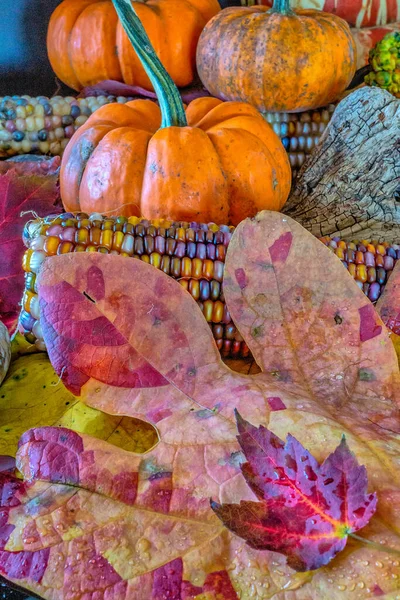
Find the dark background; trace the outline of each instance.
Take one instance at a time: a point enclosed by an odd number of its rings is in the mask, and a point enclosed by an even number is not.
[[[0,96],[17,94],[42,95],[54,95],[59,87],[47,57],[46,44],[46,35],[48,22],[55,7],[59,4],[60,0],[2,0],[0,39]],[[71,90],[62,84],[60,94],[69,94]]]
[[[48,22],[53,11],[61,0],[1,0],[2,8],[0,15],[1,20],[0,37],[0,96],[29,94],[33,96],[40,95],[51,96],[57,94],[68,95],[73,92],[56,79],[47,57],[46,44],[46,35]],[[219,0],[222,7],[240,5],[240,0]]]

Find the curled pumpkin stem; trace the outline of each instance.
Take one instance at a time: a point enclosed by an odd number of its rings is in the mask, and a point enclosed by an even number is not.
[[[147,74],[155,90],[160,106],[162,117],[161,128],[173,126],[186,126],[187,122],[184,107],[178,89],[160,61],[141,22],[136,13],[130,0],[112,0],[115,9],[123,27]]]

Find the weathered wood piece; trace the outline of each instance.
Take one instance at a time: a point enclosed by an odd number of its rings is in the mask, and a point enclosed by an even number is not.
[[[10,364],[11,358],[11,350],[10,339],[8,331],[5,325],[0,321],[0,385],[5,377],[7,373]]]
[[[400,243],[400,101],[387,92],[378,88],[362,87],[353,92],[340,102],[320,141],[300,171],[283,212],[295,219],[316,236],[339,235],[345,240],[362,239],[377,239]]]

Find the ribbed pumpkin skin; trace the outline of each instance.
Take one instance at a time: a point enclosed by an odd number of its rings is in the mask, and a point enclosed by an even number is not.
[[[291,183],[291,172],[288,157],[280,140],[271,127],[256,110],[248,104],[232,102],[224,103],[216,98],[195,99],[186,109],[187,126],[159,128],[161,120],[160,108],[150,100],[136,100],[123,104],[109,104],[99,108],[75,133],[63,154],[60,177],[61,195],[66,211],[97,212],[110,215],[141,216],[147,219],[164,218],[181,221],[198,221],[235,224],[263,209],[280,210],[288,197]]]
[[[216,15],[205,27],[200,37],[197,49],[197,67],[201,80],[211,94],[223,99],[247,101],[262,111],[276,111],[295,112],[304,111],[327,105],[336,100],[352,79],[356,68],[356,49],[349,27],[345,21],[331,14],[312,10],[299,10],[289,16],[276,12],[268,15],[269,7],[258,7],[228,8]]]
[[[149,80],[118,19],[111,0],[64,0],[55,10],[50,19],[47,35],[47,50],[51,65],[59,79],[72,88],[78,90],[106,79],[122,81],[130,85],[136,85],[148,90],[153,89]],[[195,75],[195,56],[197,41],[206,22],[220,10],[218,0],[149,0],[146,2],[134,1],[135,9],[159,58],[176,84],[180,87],[190,84]]]

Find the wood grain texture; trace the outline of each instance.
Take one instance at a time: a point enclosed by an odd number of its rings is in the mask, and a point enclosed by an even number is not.
[[[349,95],[339,104],[317,147],[302,167],[283,212],[296,220],[317,237],[340,235],[344,240],[363,239],[379,239],[394,242],[400,238],[400,101],[386,91],[376,88],[362,87]]]

